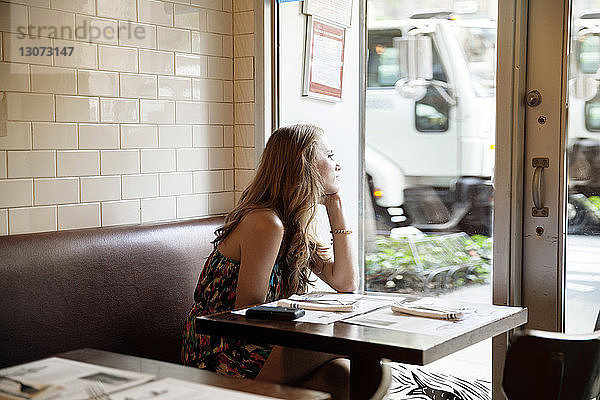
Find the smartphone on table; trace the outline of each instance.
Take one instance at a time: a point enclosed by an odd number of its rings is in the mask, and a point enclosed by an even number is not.
[[[260,305],[247,309],[245,314],[247,318],[290,321],[301,317],[305,315],[305,311],[301,309],[294,308],[280,307],[276,307]]]

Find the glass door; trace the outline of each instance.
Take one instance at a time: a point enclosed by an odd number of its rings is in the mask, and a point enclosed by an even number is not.
[[[598,257],[600,241],[600,96],[598,91],[600,59],[600,0],[575,0],[571,2],[539,0],[530,0],[527,70],[527,90],[529,94],[526,110],[524,211],[523,226],[523,303],[530,308],[529,328],[582,333],[593,331],[600,306],[600,263]],[[539,105],[535,105],[537,96],[536,89],[541,99]],[[552,46],[547,43],[562,44]]]
[[[488,303],[492,301],[493,206],[494,198],[495,142],[497,1],[435,0],[416,2],[409,0],[367,0],[367,68],[365,124],[365,182],[364,199],[365,231],[364,284],[367,291],[416,294],[446,299]],[[436,371],[461,375],[472,381],[479,379],[486,384],[491,383],[491,339],[444,359],[430,367]]]
[[[600,0],[574,0],[572,5],[571,29],[569,42],[571,46],[568,79],[568,96],[569,109],[567,127],[566,160],[567,166],[567,201],[565,209],[567,224],[567,237],[565,247],[566,262],[565,331],[570,332],[589,332],[594,329],[600,309],[600,142],[600,94],[599,90],[600,46]]]

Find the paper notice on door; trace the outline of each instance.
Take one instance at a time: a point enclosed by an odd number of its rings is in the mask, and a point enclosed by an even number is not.
[[[345,27],[350,27],[352,15],[352,0],[304,0],[303,9],[303,13],[323,18],[329,20]]]
[[[303,95],[310,96],[327,100],[340,101],[342,94],[343,71],[345,39],[345,28],[339,26],[335,24],[321,20],[315,17],[309,16],[308,21],[306,44],[306,55],[304,73],[304,82]]]

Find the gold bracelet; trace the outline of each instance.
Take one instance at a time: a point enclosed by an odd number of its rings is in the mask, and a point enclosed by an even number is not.
[[[354,232],[350,229],[335,229],[330,231],[331,234],[344,234],[346,235],[351,234]]]

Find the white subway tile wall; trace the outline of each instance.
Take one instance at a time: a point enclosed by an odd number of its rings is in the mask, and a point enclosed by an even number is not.
[[[15,179],[7,180],[0,180],[0,207],[7,208],[12,207],[29,206],[33,206],[33,179]]]
[[[8,178],[46,177],[52,177],[56,176],[56,153],[53,151],[38,151],[7,151],[8,161],[7,166]]]
[[[57,230],[57,206],[45,206],[43,207],[14,208],[8,209],[9,221],[9,231],[11,234],[32,233]]]
[[[233,0],[232,6],[233,16],[233,30],[232,43],[227,44],[227,54],[232,53],[234,60],[232,71],[233,81],[224,87],[224,101],[233,97],[233,128],[225,130],[224,143],[234,142],[233,162],[234,166],[231,176],[225,175],[225,192],[231,184],[234,189],[234,200],[222,195],[209,195],[209,211],[214,212],[219,208],[217,199],[234,202],[238,200],[243,190],[247,187],[254,175],[256,162],[255,156],[254,103],[255,99],[254,62],[254,8],[255,0]],[[209,161],[214,161],[209,154]]]
[[[0,179],[6,178],[7,176],[6,168],[7,166],[6,155],[6,151],[0,151]]]
[[[79,199],[79,178],[47,178],[45,179],[34,179],[34,205],[44,205],[63,204],[78,203]]]
[[[176,197],[159,197],[157,198],[146,198],[141,200],[141,219],[143,223],[148,222],[170,220],[176,219]]]
[[[78,94],[92,96],[90,95],[118,97],[119,92],[119,74],[115,72],[98,71],[88,70],[78,70]]]
[[[27,122],[7,122],[7,136],[0,136],[0,148],[7,150],[28,150],[32,149],[31,127],[31,123]]]
[[[189,218],[202,216],[208,214],[208,195],[204,194],[199,195],[179,196],[177,198],[177,218]]]
[[[95,14],[96,6],[95,0],[51,0],[53,8],[60,10],[69,11],[80,13],[89,14]]]
[[[124,201],[105,202],[101,203],[102,226],[137,224],[141,223],[140,212],[140,200],[128,200]]]
[[[119,124],[78,124],[79,132],[79,149],[117,149],[120,147]]]
[[[159,185],[158,174],[141,174],[137,175],[126,175],[122,177],[122,199],[129,199],[151,197],[155,197],[159,195]]]
[[[57,176],[61,177],[74,176],[92,176],[100,174],[100,156],[99,151],[91,150],[78,150],[74,151],[57,151]]]
[[[7,235],[8,233],[8,210],[4,209],[0,211],[0,235]]]
[[[80,184],[81,202],[112,201],[122,199],[121,184],[121,176],[93,176],[91,177],[80,177]]]
[[[59,68],[55,67],[31,65],[31,79],[32,91],[42,93],[69,94],[76,94],[76,70],[69,68]]]
[[[192,172],[178,172],[174,173],[163,173],[159,175],[160,195],[165,196],[177,195],[192,194],[192,190],[193,183]]]
[[[73,123],[59,123],[33,122],[33,149],[71,149],[75,150],[78,148],[77,129],[77,124]]]
[[[252,0],[0,0],[0,91],[6,93],[7,136],[0,136],[0,235],[84,228],[192,218],[228,212],[252,175],[254,167],[253,110],[254,94],[253,49],[254,13]],[[234,49],[235,44],[248,48]]]
[[[100,203],[87,203],[83,204],[61,205],[57,206],[58,212],[58,229],[61,230],[75,229],[99,227],[101,222]]]

